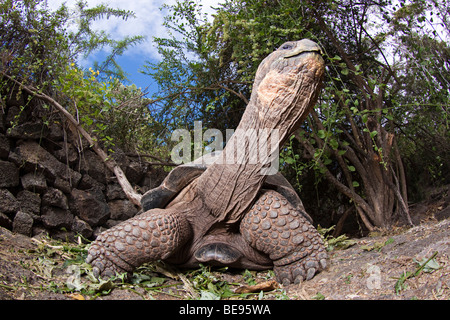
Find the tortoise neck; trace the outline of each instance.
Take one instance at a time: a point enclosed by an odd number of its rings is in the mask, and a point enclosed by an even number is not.
[[[279,162],[279,148],[289,136],[297,130],[312,108],[317,100],[320,82],[323,72],[323,65],[316,56],[311,56],[299,67],[287,70],[284,76],[289,86],[283,88],[283,84],[276,85],[279,80],[280,74],[277,70],[268,72],[264,79],[258,83],[239,125],[235,132],[228,142],[220,157],[198,178],[198,192],[214,217],[221,221],[232,223],[239,221],[243,213],[251,206],[267,176],[278,172]],[[298,74],[304,75],[299,79]],[[274,82],[276,88],[280,90],[274,90]]]

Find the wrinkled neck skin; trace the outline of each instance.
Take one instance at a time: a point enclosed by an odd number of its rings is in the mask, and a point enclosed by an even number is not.
[[[218,222],[225,221],[230,225],[242,219],[242,215],[253,202],[267,175],[263,171],[271,166],[270,161],[277,157],[279,148],[289,136],[297,130],[312,108],[316,103],[324,70],[324,63],[322,58],[317,52],[309,52],[296,56],[287,58],[276,51],[265,59],[261,64],[258,70],[251,99],[240,123],[233,136],[217,161],[212,165],[198,178],[197,191],[206,206]],[[235,143],[230,147],[230,141]],[[255,162],[255,155],[259,156]]]

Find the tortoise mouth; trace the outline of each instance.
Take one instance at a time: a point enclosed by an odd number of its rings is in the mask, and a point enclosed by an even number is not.
[[[284,55],[284,58],[288,58],[300,56],[300,55],[308,53],[317,53],[323,57],[324,53],[321,47],[315,42],[308,39],[304,39],[299,41],[294,44],[289,45],[288,43],[287,47],[292,46],[294,47],[288,52]]]
[[[316,49],[318,50],[303,50],[296,52],[294,52],[288,55],[284,56],[284,59],[296,58],[310,55],[314,55],[318,56],[323,57],[324,54],[320,48]]]

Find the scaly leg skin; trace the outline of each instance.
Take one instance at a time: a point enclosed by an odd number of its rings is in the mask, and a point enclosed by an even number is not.
[[[127,220],[104,232],[91,244],[86,262],[91,264],[93,267],[94,276],[109,277],[125,272],[130,273],[137,267],[146,262],[154,261],[167,258],[178,248],[186,242],[191,235],[191,230],[188,221],[173,211],[160,209],[153,209],[131,219]]]
[[[322,240],[316,229],[306,220],[298,210],[294,209],[290,203],[280,194],[271,190],[265,190],[251,209],[242,220],[240,228],[241,233],[246,241],[254,248],[267,254],[274,263],[274,271],[278,281],[284,285],[292,283],[299,283],[304,280],[309,280],[318,272],[325,268],[327,263],[327,254]]]

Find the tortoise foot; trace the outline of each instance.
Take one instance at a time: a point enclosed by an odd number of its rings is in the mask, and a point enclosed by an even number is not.
[[[263,192],[250,211],[244,218],[240,227],[241,233],[246,241],[254,248],[268,255],[274,264],[274,271],[278,281],[286,285],[292,283],[297,283],[303,280],[309,280],[318,272],[325,268],[327,263],[327,253],[322,239],[317,231],[306,218],[287,201],[283,196],[273,190],[268,190]]]
[[[96,278],[102,277],[107,278],[126,272],[130,272],[135,268],[124,261],[107,245],[97,242],[102,240],[97,239],[97,241],[92,244],[88,252],[88,256],[86,262],[92,265],[93,273]]]
[[[134,218],[127,220],[104,232],[91,244],[86,262],[92,264],[94,276],[110,277],[118,273],[131,272],[137,267],[146,262],[154,261],[167,258],[181,245],[187,241],[191,233],[190,227],[187,221],[169,210],[155,209],[146,212]]]
[[[304,280],[309,280],[313,278],[315,274],[326,268],[327,264],[327,255],[325,251],[318,250],[318,252],[313,252],[308,255],[301,252],[295,252],[287,258],[294,260],[291,263],[280,265],[280,261],[276,261],[275,264],[274,271],[278,282],[282,283],[283,285],[296,284],[300,283]],[[282,259],[285,264],[286,259]]]

